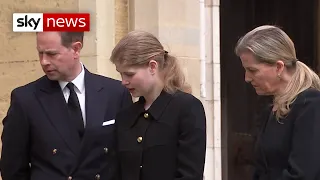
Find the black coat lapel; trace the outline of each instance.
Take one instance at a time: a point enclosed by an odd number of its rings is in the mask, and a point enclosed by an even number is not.
[[[78,160],[81,161],[86,157],[86,153],[90,151],[92,146],[91,147],[92,143],[91,141],[95,141],[93,140],[89,129],[90,129],[101,126],[107,112],[107,105],[108,103],[105,97],[106,96],[104,92],[105,91],[102,79],[101,80],[99,76],[93,74],[86,70],[85,71],[85,96],[86,118],[86,129],[82,140],[80,150],[81,148],[81,152]]]
[[[78,155],[80,147],[80,139],[77,133],[75,128],[73,128],[69,120],[68,115],[67,105],[65,100],[61,89],[58,82],[47,79],[47,77],[43,77],[43,78],[39,83],[39,91],[37,91],[36,95],[40,102],[48,118],[71,150],[77,155]]]
[[[102,77],[100,77],[93,74],[86,70],[85,73],[85,93],[86,99],[85,97],[86,117],[86,129],[91,127],[95,125],[95,123],[102,122],[100,121],[104,119],[105,114],[107,111],[107,105],[108,103],[105,98],[103,92],[105,90],[101,80],[98,79]]]

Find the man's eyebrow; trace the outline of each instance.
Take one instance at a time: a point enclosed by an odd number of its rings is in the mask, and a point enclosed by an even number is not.
[[[58,50],[55,49],[48,49],[43,51],[47,52],[54,52]]]
[[[38,48],[39,53],[40,52],[50,53],[57,52],[57,50],[53,49],[39,50]]]

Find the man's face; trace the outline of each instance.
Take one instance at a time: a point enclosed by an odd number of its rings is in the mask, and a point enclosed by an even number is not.
[[[40,63],[44,72],[50,80],[58,80],[69,81],[76,77],[78,69],[82,67],[79,64],[79,53],[80,49],[78,48],[79,44],[73,44],[68,48],[62,45],[60,33],[56,32],[41,32],[37,34],[37,51],[38,49]]]

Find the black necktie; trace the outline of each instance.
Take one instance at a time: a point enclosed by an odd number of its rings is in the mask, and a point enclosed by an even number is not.
[[[74,85],[73,83],[69,83],[68,82],[67,87],[70,91],[70,95],[68,99],[68,106],[70,117],[72,123],[76,128],[79,134],[80,138],[82,138],[84,131],[84,125],[81,108],[80,105],[77,95],[74,89]]]

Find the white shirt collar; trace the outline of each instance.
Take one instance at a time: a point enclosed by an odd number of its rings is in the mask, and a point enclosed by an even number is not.
[[[82,69],[80,73],[75,79],[71,81],[75,86],[79,93],[81,94],[83,93],[85,88],[84,79],[84,75],[85,73],[83,64],[81,62],[81,65]],[[64,90],[66,86],[69,82],[63,81],[59,81],[59,84],[62,90]]]

